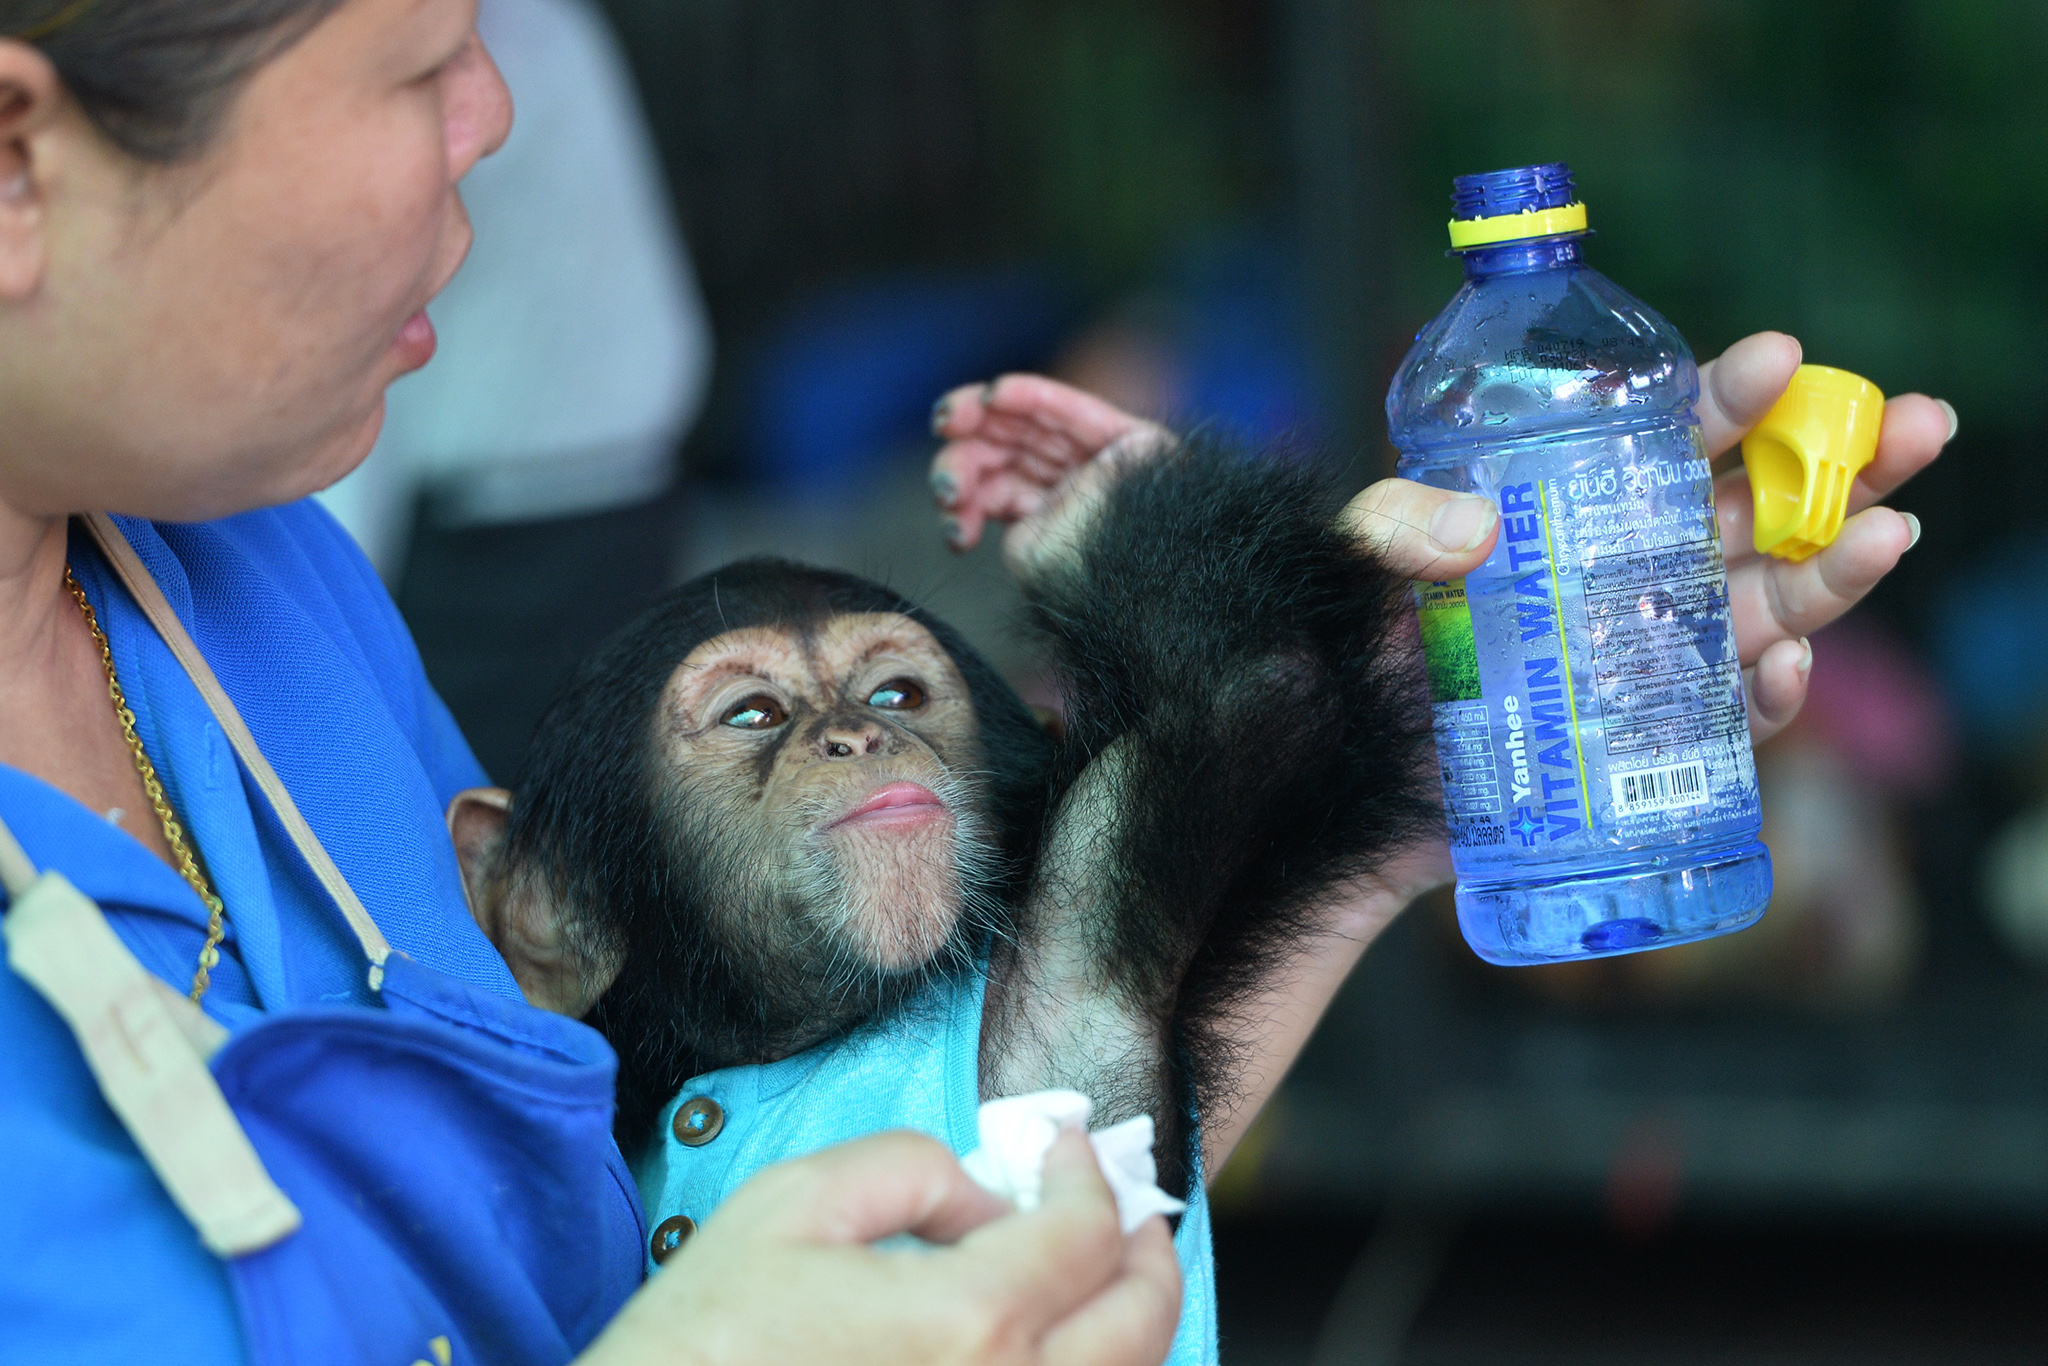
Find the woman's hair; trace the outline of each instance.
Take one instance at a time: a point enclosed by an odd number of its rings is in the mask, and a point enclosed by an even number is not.
[[[123,151],[146,162],[167,163],[193,156],[205,148],[246,77],[305,34],[343,0],[0,0],[0,37],[26,41],[42,51],[93,123]]]

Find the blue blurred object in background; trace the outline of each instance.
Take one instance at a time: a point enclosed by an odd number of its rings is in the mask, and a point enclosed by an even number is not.
[[[2041,606],[2048,598],[2048,538],[2037,536],[2010,543],[1955,578],[1934,600],[1941,605],[1931,624],[1938,668],[1969,742],[1987,756],[2017,756],[2039,742],[2048,728],[2048,614]]]
[[[856,283],[811,295],[771,332],[752,374],[749,439],[757,473],[774,480],[807,488],[841,486],[867,472],[892,449],[925,436],[931,404],[947,389],[1013,369],[1042,366],[1075,320],[1077,308],[1058,277],[1046,269],[1017,267],[985,272],[910,272]]]
[[[896,449],[924,438],[931,402],[951,387],[1013,370],[1050,368],[1085,318],[1075,293],[1053,269],[1019,266],[985,272],[908,272],[873,278],[813,294],[798,302],[770,332],[751,371],[748,435],[754,472],[789,487],[841,487],[867,473]],[[1169,374],[1169,411],[1149,414],[1182,425],[1204,424],[1246,442],[1313,435],[1325,429],[1302,335],[1300,289],[1295,261],[1273,233],[1221,231],[1197,236],[1178,251],[1133,305]]]
[[[1239,439],[1254,442],[1292,436],[1310,438],[1327,434],[1326,405],[1316,392],[1306,346],[1298,262],[1274,234],[1247,232],[1204,236],[1182,251],[1164,273],[1163,290],[1173,301],[1174,330],[1169,343],[1181,368],[1180,419],[1212,425]]]

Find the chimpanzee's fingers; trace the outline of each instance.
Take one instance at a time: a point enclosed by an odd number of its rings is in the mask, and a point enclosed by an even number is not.
[[[929,479],[935,501],[943,508],[954,508],[973,500],[981,483],[1001,473],[1013,473],[1046,488],[1054,486],[1073,468],[1098,453],[1095,448],[1082,451],[1068,439],[1054,435],[1027,419],[984,411],[972,434],[953,437],[933,458]]]
[[[1731,614],[1738,655],[1747,664],[1758,662],[1774,644],[1807,636],[1845,613],[1888,573],[1919,536],[1916,518],[1877,506],[1847,520],[1835,542],[1809,559],[1797,563],[1759,556],[1732,569],[1728,576]]]
[[[945,393],[934,403],[931,414],[931,428],[933,435],[943,440],[951,440],[970,436],[977,430],[984,415],[984,399],[990,387],[987,383],[974,383],[959,386]]]
[[[1766,649],[1753,667],[1745,672],[1745,684],[1752,741],[1758,744],[1771,737],[1794,719],[1806,699],[1813,659],[1809,641],[1801,639],[1777,641]]]
[[[1083,463],[1100,448],[1083,444],[1070,433],[1051,429],[1028,417],[991,410],[985,414],[975,438],[1012,450],[1022,462],[1037,462],[1033,472],[1041,472],[1050,480],[1055,480],[1076,464]]]
[[[1483,496],[1445,491],[1402,479],[1385,479],[1369,487],[1348,503],[1342,518],[1365,547],[1395,573],[1411,579],[1434,580],[1459,577],[1483,564],[1495,543],[1500,519],[1497,505]]]
[[[1085,458],[1142,426],[1152,425],[1094,395],[1055,380],[1032,374],[1011,374],[1000,377],[987,388],[985,402],[996,412],[1030,420],[1049,432],[1060,434]]]
[[[970,550],[980,542],[988,522],[1015,523],[1040,513],[1054,495],[1040,482],[1005,470],[983,479],[969,497],[957,499],[941,511],[939,530],[950,546],[957,551]]]
[[[941,513],[939,527],[941,535],[951,549],[957,552],[972,550],[980,542],[988,520],[977,497],[962,501],[955,506]]]
[[[932,461],[928,478],[934,498],[939,506],[949,508],[971,500],[982,481],[1007,468],[1011,463],[1011,452],[1000,446],[977,439],[963,438],[950,441],[941,448]]]
[[[1784,333],[1764,332],[1741,339],[1720,356],[1700,367],[1701,395],[1695,410],[1700,421],[1705,448],[1710,459],[1729,449],[1768,412],[1787,388],[1802,359],[1800,344]]]

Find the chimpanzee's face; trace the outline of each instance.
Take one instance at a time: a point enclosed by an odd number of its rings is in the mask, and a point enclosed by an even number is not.
[[[836,616],[811,628],[753,627],[715,636],[692,651],[669,677],[652,736],[658,752],[655,809],[669,839],[692,852],[690,862],[735,892],[715,906],[720,939],[771,955],[827,983],[916,970],[948,946],[984,854],[982,805],[972,776],[979,764],[976,721],[966,684],[948,653],[923,625],[893,612]]]

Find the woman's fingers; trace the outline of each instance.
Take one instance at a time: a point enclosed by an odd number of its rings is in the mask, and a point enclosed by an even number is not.
[[[1875,455],[1870,464],[1860,471],[1851,489],[1848,510],[1853,514],[1883,499],[1931,464],[1953,437],[1959,423],[1952,405],[1920,394],[1905,394],[1887,400]]]
[[[1754,743],[1762,743],[1790,723],[1803,705],[1810,680],[1813,656],[1809,641],[1802,639],[1777,641],[1763,652],[1753,667],[1744,673],[1751,738]]]
[[[1027,1215],[987,1225],[963,1237],[958,1249],[993,1286],[1032,1308],[1037,1319],[1036,1336],[1067,1317],[1108,1288],[1121,1274],[1125,1252],[1115,1201],[1084,1132],[1064,1130],[1045,1158],[1039,1207]]]
[[[1782,397],[1802,359],[1800,344],[1784,333],[1764,332],[1740,340],[1717,358],[1700,367],[1701,395],[1695,410],[1700,422],[1706,451],[1711,459],[1732,447]]]
[[[1365,548],[1397,575],[1416,580],[1442,580],[1460,577],[1484,563],[1497,538],[1500,519],[1497,505],[1484,497],[1439,489],[1402,479],[1386,479],[1367,488],[1348,503],[1343,518]]]
[[[719,1214],[729,1222],[739,1221],[783,1242],[820,1245],[863,1245],[907,1231],[931,1242],[951,1243],[1009,1211],[1008,1205],[973,1182],[947,1147],[928,1136],[897,1130],[853,1141],[767,1169],[742,1186]]]
[[[1046,1161],[1041,1208],[1021,1215],[973,1183],[943,1144],[899,1131],[860,1140],[769,1168],[743,1185],[668,1264],[637,1293],[582,1360],[611,1366],[677,1360],[847,1362],[849,1366],[984,1363],[988,1366],[1158,1366],[1171,1341],[1181,1292],[1171,1247],[1158,1221],[1129,1241],[1122,1237],[1112,1196],[1083,1134],[1064,1134]],[[878,1252],[870,1243],[903,1232],[952,1246],[917,1252]]]
[[[1934,462],[1955,432],[1957,421],[1951,405],[1917,394],[1906,394],[1888,400],[1874,459],[1859,473],[1852,486],[1847,510],[1852,515],[1880,501]],[[1716,510],[1726,556],[1731,568],[1756,557],[1753,538],[1754,506],[1752,489],[1746,470],[1738,467],[1715,481]]]
[[[1844,614],[1893,568],[1918,537],[1917,520],[1888,508],[1875,506],[1848,520],[1834,544],[1801,563],[1759,556],[1730,570],[1728,577],[1731,613],[1738,652],[1745,665],[1756,663],[1774,644],[1807,636]]]
[[[1084,1306],[1045,1337],[1040,1359],[1047,1363],[1073,1363],[1077,1366],[1151,1366],[1164,1358],[1171,1345],[1178,1320],[1182,1292],[1181,1277],[1172,1240],[1163,1218],[1153,1217],[1126,1240],[1123,1274],[1108,1290]]]

